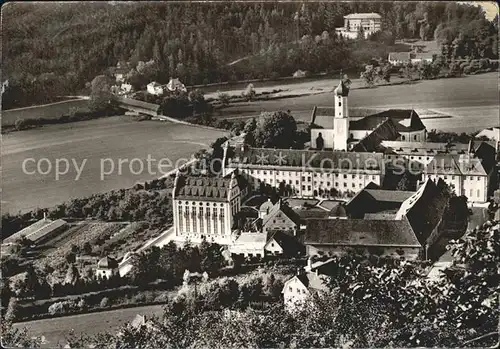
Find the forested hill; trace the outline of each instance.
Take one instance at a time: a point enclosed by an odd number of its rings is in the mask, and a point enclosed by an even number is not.
[[[155,61],[154,79],[164,83],[172,76],[179,76],[187,85],[239,79],[291,75],[297,68],[314,72],[334,70],[362,64],[372,53],[354,52],[365,45],[353,45],[335,37],[335,27],[343,26],[343,16],[355,12],[376,12],[382,15],[385,32],[372,42],[378,53],[385,54],[379,47],[387,47],[397,38],[421,37],[432,40],[436,27],[441,34],[440,39],[451,42],[467,31],[469,23],[477,23],[465,37],[472,42],[479,42],[490,47],[477,49],[478,53],[470,53],[471,48],[466,45],[466,55],[492,56],[491,51],[493,24],[486,21],[480,8],[455,3],[403,2],[298,3],[128,3],[16,3],[8,4],[2,8],[3,80],[9,79],[9,87],[3,97],[3,107],[8,108],[51,101],[55,96],[76,93],[97,75],[121,61],[128,63],[132,77],[139,61]],[[251,58],[243,64],[227,64],[246,55]]]

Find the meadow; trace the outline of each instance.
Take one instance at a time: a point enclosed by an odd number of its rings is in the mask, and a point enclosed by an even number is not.
[[[498,73],[487,73],[454,78],[418,81],[408,84],[362,88],[357,83],[349,94],[349,107],[356,108],[377,108],[426,109],[451,116],[451,118],[426,119],[424,122],[428,130],[435,129],[456,132],[471,132],[485,128],[499,125],[499,96]],[[313,106],[331,106],[333,102],[333,95],[329,92],[300,97],[241,103],[232,105],[222,110],[219,117],[223,118],[246,119],[257,116],[263,111],[284,110],[290,110],[296,119],[309,122]],[[329,91],[338,84],[338,80],[322,80],[320,84],[327,92],[326,83],[331,83]],[[296,84],[296,88],[300,90],[300,84]],[[311,82],[307,82],[307,88]]]
[[[82,108],[88,106],[88,100],[82,99],[74,99],[70,100],[52,103],[44,105],[13,109],[2,111],[2,118],[1,122],[2,126],[9,126],[14,125],[17,119],[35,119],[39,118],[52,119],[50,118],[56,119],[64,115],[69,113],[70,109],[75,108]]]
[[[164,161],[162,171],[172,170],[178,160],[182,163],[190,159],[191,155],[202,148],[207,148],[217,138],[226,135],[226,131],[211,130],[198,127],[158,121],[136,122],[125,116],[116,116],[107,118],[64,124],[46,126],[41,128],[4,134],[2,141],[2,208],[4,213],[30,210],[39,207],[51,207],[71,198],[82,197],[101,192],[130,187],[137,183],[160,177],[158,163],[160,159],[168,159],[172,162]],[[67,173],[56,179],[54,166],[58,158],[60,165],[60,172],[64,172],[66,164],[60,159],[67,159],[69,164]],[[45,175],[38,173],[37,164],[41,158],[49,159],[40,161],[40,168]],[[148,157],[157,161],[151,161],[151,171],[148,170]],[[101,168],[110,175],[104,175],[101,181]],[[52,165],[51,171],[47,173],[49,160]],[[81,170],[79,178],[74,163]],[[26,173],[23,169],[23,161],[30,159],[25,165]],[[144,171],[139,172],[141,165]]]

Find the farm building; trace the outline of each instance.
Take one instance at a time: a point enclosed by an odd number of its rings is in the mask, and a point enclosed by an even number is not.
[[[149,103],[135,99],[122,97],[118,97],[117,100],[119,104],[119,107],[138,114],[143,114],[147,115],[156,116],[159,114],[160,105]]]
[[[356,251],[363,254],[372,255],[370,254],[397,257],[402,256],[406,259],[415,259],[419,257],[422,247],[417,238],[406,216],[399,220],[375,219],[312,219],[307,221],[304,242],[306,246],[306,252],[308,256],[322,255],[335,256],[342,255],[351,251]]]
[[[29,240],[31,243],[36,244],[43,240],[48,238],[59,232],[63,231],[67,227],[67,222],[61,219],[55,220],[51,220],[45,217],[44,218],[14,234],[10,236],[3,240],[2,245],[11,244],[15,244],[23,237]]]

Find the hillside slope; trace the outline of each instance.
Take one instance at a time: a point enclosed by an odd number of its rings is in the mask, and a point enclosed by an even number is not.
[[[288,76],[298,69],[314,72],[334,70],[364,63],[372,54],[371,48],[360,45],[354,49],[335,36],[335,27],[343,26],[343,15],[355,12],[377,12],[382,16],[385,33],[377,38],[375,44],[386,46],[394,42],[394,38],[413,37],[432,38],[434,31],[440,24],[444,39],[453,39],[458,33],[441,24],[445,22],[482,20],[484,16],[478,7],[448,3],[389,3],[385,2],[349,3],[181,3],[85,2],[73,3],[9,3],[2,8],[3,80],[8,79],[10,84],[2,100],[4,109],[50,102],[55,96],[76,93],[95,77],[122,62],[132,84],[145,84],[137,78],[146,67],[137,63],[154,60],[155,64],[146,78],[166,83],[170,76],[177,76],[187,85],[242,79],[276,76]],[[246,56],[245,64],[227,64]],[[478,33],[485,24],[479,22]]]

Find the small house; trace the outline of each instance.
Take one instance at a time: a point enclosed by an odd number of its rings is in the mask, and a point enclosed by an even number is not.
[[[187,90],[184,84],[177,78],[170,78],[170,80],[166,86],[167,89],[171,92],[187,92]]]
[[[99,278],[105,278],[109,279],[111,276],[120,274],[119,273],[118,265],[118,261],[111,257],[107,256],[98,261],[96,272],[96,277]]]
[[[278,230],[273,233],[272,234],[264,247],[266,254],[273,255],[293,257],[299,256],[305,253],[305,247],[298,241],[296,237],[289,235],[282,231]]]
[[[233,244],[230,245],[229,249],[232,255],[238,255],[244,257],[251,257],[263,258],[265,253],[264,249],[267,241],[266,238],[266,234],[258,232],[256,233],[253,232],[249,233],[244,232],[240,234]]]
[[[164,92],[163,86],[160,84],[154,81],[147,85],[147,91],[149,94],[159,96],[163,94]]]
[[[288,311],[292,311],[298,307],[303,306],[308,298],[318,293],[324,292],[328,290],[327,283],[328,278],[325,276],[310,272],[305,272],[301,271],[301,272],[284,283],[282,291],[285,307]]]
[[[294,71],[293,77],[296,78],[302,78],[306,76],[306,72],[299,69],[295,73]]]

